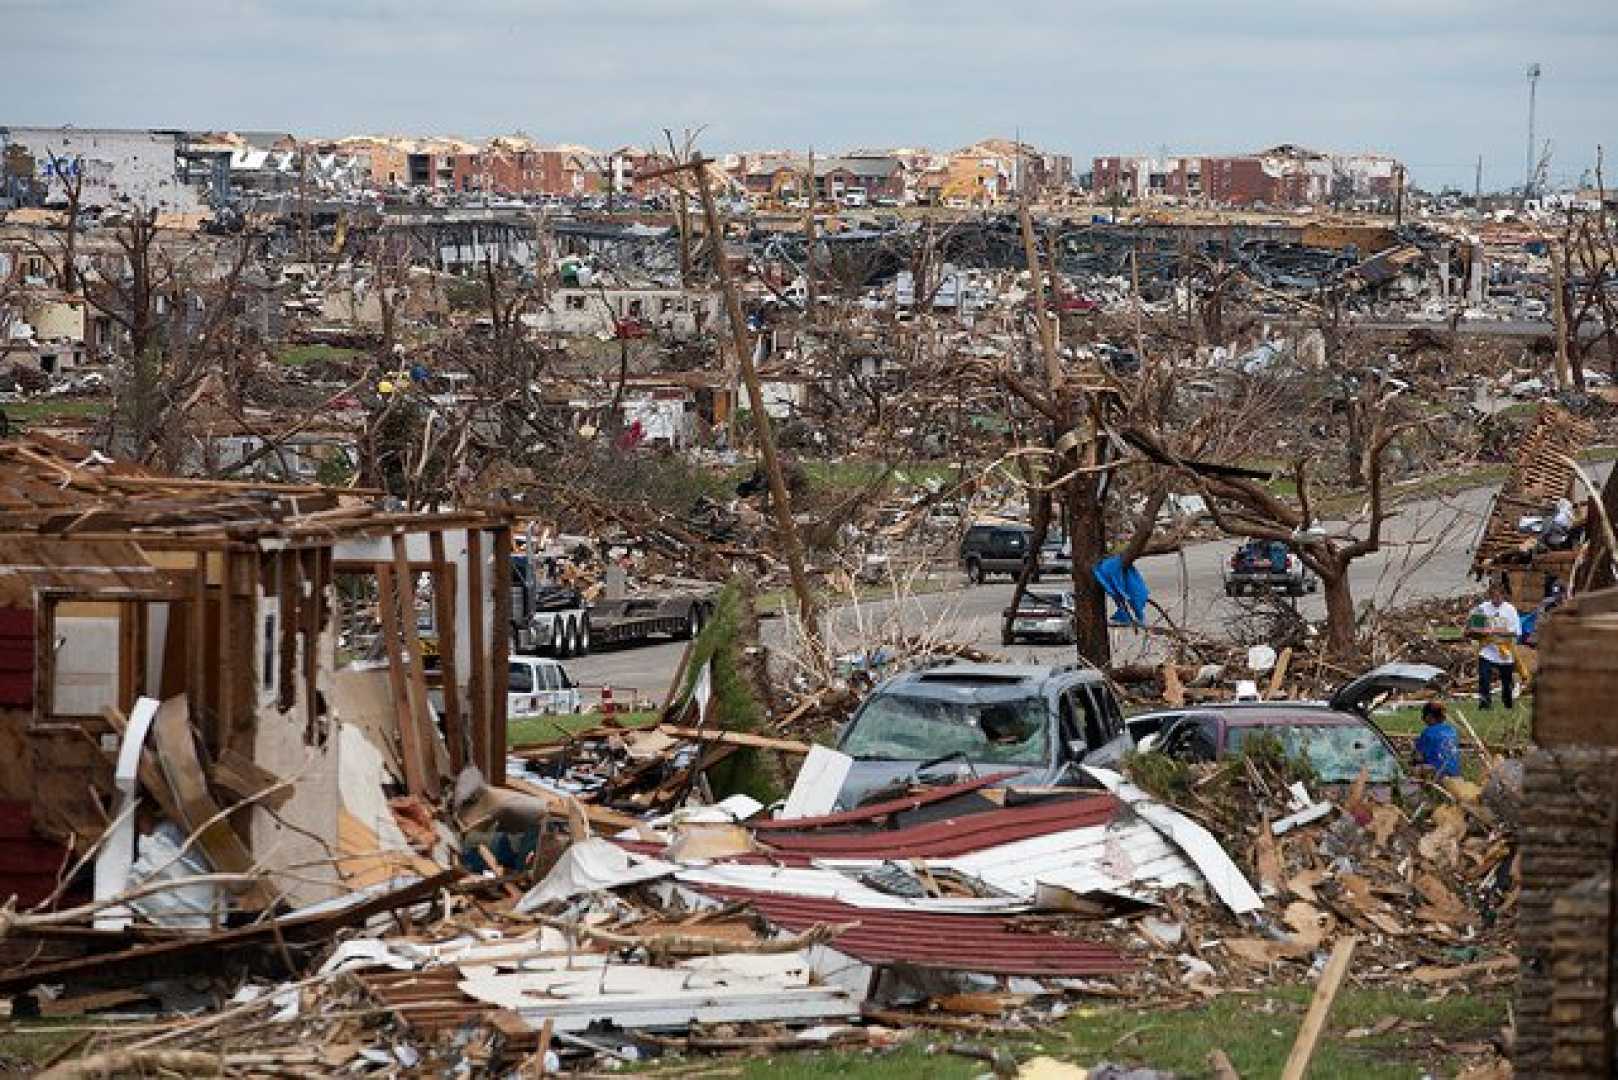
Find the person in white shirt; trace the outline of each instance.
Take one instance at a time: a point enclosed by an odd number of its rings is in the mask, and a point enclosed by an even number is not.
[[[1478,696],[1480,709],[1491,709],[1493,683],[1498,678],[1501,688],[1501,699],[1505,708],[1512,709],[1514,698],[1516,656],[1514,646],[1521,631],[1520,618],[1515,608],[1507,601],[1503,587],[1498,582],[1489,586],[1487,599],[1473,609],[1467,633],[1482,642],[1478,660]]]

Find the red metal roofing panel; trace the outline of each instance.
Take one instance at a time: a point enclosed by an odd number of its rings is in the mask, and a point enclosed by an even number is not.
[[[1006,919],[994,916],[859,908],[833,900],[760,893],[704,884],[698,890],[719,899],[748,902],[768,921],[788,930],[800,931],[819,924],[859,924],[831,941],[829,946],[870,964],[903,963],[916,966],[1002,975],[1077,977],[1117,974],[1132,970],[1136,964],[1109,946],[1053,934],[1016,931]]]
[[[1016,775],[1017,770],[1010,770],[947,786],[931,788],[918,794],[819,817],[808,817],[792,819],[776,819],[747,823],[754,829],[784,829],[799,830],[867,822],[896,813],[911,810],[987,787]]]
[[[770,832],[760,839],[779,854],[819,858],[881,858],[902,857],[947,858],[1054,832],[1105,824],[1111,821],[1120,804],[1110,794],[973,813],[903,829],[883,829],[853,833],[824,833]]]

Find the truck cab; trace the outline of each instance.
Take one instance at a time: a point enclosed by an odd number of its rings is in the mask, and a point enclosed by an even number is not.
[[[508,714],[513,717],[547,714],[578,713],[581,709],[581,696],[576,684],[562,665],[554,659],[532,656],[511,656],[508,662]]]

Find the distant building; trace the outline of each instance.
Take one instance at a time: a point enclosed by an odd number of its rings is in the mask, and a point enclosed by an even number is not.
[[[45,205],[64,205],[71,180],[82,180],[81,201],[86,208],[125,206],[181,213],[197,212],[205,206],[202,194],[188,182],[182,154],[191,138],[181,131],[69,128],[14,127],[0,127],[0,154],[7,162],[8,171],[31,167],[34,186]]]
[[[1375,205],[1391,200],[1396,193],[1400,164],[1391,156],[1376,154],[1331,154],[1286,144],[1252,154],[1215,156],[1114,156],[1094,158],[1092,170],[1093,191],[1098,198],[1121,197],[1137,203],[1163,202],[1230,207],[1295,207],[1309,205]]]

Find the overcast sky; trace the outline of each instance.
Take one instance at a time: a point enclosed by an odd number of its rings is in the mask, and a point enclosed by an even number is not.
[[[1526,165],[1527,63],[1542,63],[1538,131],[1554,145],[1552,177],[1574,180],[1593,163],[1598,142],[1618,151],[1618,0],[1106,0],[571,0],[0,0],[0,124],[284,130],[303,135],[400,132],[480,137],[519,129],[545,142],[575,141],[603,147],[660,140],[661,129],[705,126],[704,149],[921,145],[946,149],[1019,129],[1036,145],[1072,154],[1080,172],[1097,153],[1241,151],[1288,141],[1325,149],[1389,151],[1410,163],[1417,184],[1470,186],[1480,153],[1486,188],[1520,185]]]

